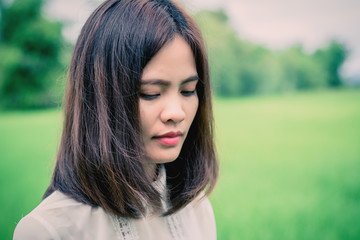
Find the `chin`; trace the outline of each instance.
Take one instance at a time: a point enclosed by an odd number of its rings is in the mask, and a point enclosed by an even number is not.
[[[172,157],[168,156],[163,158],[159,158],[159,157],[155,159],[151,160],[154,162],[158,164],[167,163],[169,163],[175,161],[177,159],[178,155],[174,156],[176,157]]]
[[[166,150],[168,151],[158,151],[156,155],[155,153],[154,156],[148,156],[149,159],[153,162],[157,164],[165,163],[169,163],[175,161],[178,157],[180,152],[178,151],[172,151]]]
[[[155,142],[157,144],[149,144],[145,150],[146,152],[146,158],[152,162],[157,164],[168,163],[175,161],[179,156],[183,145],[182,142],[177,145],[173,147],[165,147],[160,145]]]

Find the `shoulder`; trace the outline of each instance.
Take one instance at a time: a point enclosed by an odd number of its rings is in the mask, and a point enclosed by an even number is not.
[[[203,193],[201,193],[195,200],[191,202],[189,207],[191,207],[195,213],[198,218],[202,221],[207,222],[210,224],[215,226],[215,219],[213,209],[209,200],[207,196]]]
[[[197,239],[216,239],[216,226],[215,219],[212,207],[210,202],[206,195],[202,193],[183,209],[180,214],[181,214],[187,223],[187,227],[196,228],[200,235],[202,236]]]
[[[14,234],[14,239],[68,239],[69,236],[75,236],[78,234],[84,234],[83,228],[92,227],[96,221],[102,220],[107,222],[107,216],[104,211],[100,208],[93,207],[76,201],[62,193],[57,191],[55,192],[42,201],[37,207],[20,221],[16,227]]]
[[[20,222],[18,223],[14,232],[13,238],[14,240],[23,239],[39,239],[37,240],[46,239],[60,239],[60,238],[57,232],[52,226],[48,224],[46,220],[42,218],[42,217],[35,214],[30,214],[23,218],[22,218]]]
[[[50,213],[51,212],[55,213],[57,208],[56,205],[62,204],[64,200],[68,202],[69,199],[64,195],[59,192],[55,192],[45,199],[31,212],[20,220],[15,229],[13,239],[60,239],[60,238],[55,228],[53,227],[52,222],[53,222],[52,217]]]

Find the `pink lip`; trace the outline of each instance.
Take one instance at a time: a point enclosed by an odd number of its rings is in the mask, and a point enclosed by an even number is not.
[[[181,136],[183,135],[182,132],[178,131],[179,132],[170,132],[157,136],[153,137],[162,144],[168,146],[172,146],[176,145],[179,141]]]

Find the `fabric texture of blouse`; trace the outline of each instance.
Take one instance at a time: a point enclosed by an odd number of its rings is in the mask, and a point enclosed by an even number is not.
[[[117,217],[105,211],[100,207],[95,207],[81,203],[67,196],[59,191],[55,191],[45,199],[31,212],[20,221],[15,230],[13,240],[24,239],[36,239],[41,240],[45,239],[64,240],[72,239],[77,240],[84,239],[104,240],[108,239],[131,240],[153,239],[160,240],[183,240],[187,239],[192,240],[212,240],[216,239],[216,229],[213,211],[209,201],[205,196],[201,196],[176,213],[166,217],[147,213],[146,217],[139,219],[129,219]],[[165,182],[166,180],[165,168],[162,166],[158,179],[153,183],[162,194],[166,194]],[[167,209],[167,203],[163,200],[163,208]]]

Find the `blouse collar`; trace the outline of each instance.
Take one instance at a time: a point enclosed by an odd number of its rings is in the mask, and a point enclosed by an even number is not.
[[[152,184],[152,185],[160,194],[162,206],[162,209],[164,212],[168,210],[169,206],[168,205],[167,193],[166,182],[166,172],[165,167],[162,163],[160,166],[159,173],[157,178]]]

